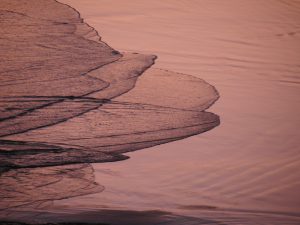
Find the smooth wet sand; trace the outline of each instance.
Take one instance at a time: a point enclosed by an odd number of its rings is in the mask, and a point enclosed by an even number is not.
[[[130,160],[109,165],[103,164],[94,164],[97,180],[106,187],[104,193],[75,201],[84,207],[91,208],[101,205],[139,209],[154,208],[169,210],[200,205],[262,211],[279,211],[289,213],[298,213],[300,208],[299,192],[300,188],[299,177],[300,157],[299,140],[300,86],[299,82],[300,64],[300,38],[299,34],[300,6],[298,1],[229,1],[225,2],[215,1],[131,1],[127,3],[123,1],[80,1],[64,0],[69,4],[78,9],[84,18],[102,34],[103,39],[119,50],[159,55],[154,67],[163,68],[194,75],[204,79],[218,88],[222,98],[210,109],[221,116],[221,126],[209,133],[173,143],[129,154]],[[201,216],[201,210],[180,210],[180,213]]]

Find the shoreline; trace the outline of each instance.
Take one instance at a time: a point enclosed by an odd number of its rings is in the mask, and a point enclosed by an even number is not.
[[[2,171],[0,192],[5,198],[0,204],[1,218],[10,218],[11,209],[17,209],[12,214],[14,218],[23,215],[30,218],[30,213],[17,211],[31,210],[38,212],[41,205],[47,205],[51,202],[103,192],[104,187],[95,181],[94,170],[89,163],[112,162],[130,158],[122,154],[182,139],[208,131],[219,125],[219,117],[215,114],[204,111],[220,98],[216,88],[199,78],[165,70],[149,69],[154,63],[157,56],[140,54],[120,53],[101,40],[98,32],[84,21],[79,12],[72,7],[56,1],[38,2],[33,6],[21,7],[17,4],[13,5],[1,3],[5,13],[3,26],[7,28],[2,42],[10,44],[3,55],[12,60],[3,66],[4,71],[9,71],[0,77],[5,88],[0,94],[0,103],[4,108],[0,115],[2,119],[0,124],[3,129],[0,133],[0,162],[9,170]],[[23,51],[27,57],[11,56],[9,49],[14,47],[16,53],[23,43],[29,46]],[[45,9],[43,4],[47,4],[48,15],[42,14]],[[23,35],[21,44],[16,32]],[[21,78],[27,81],[23,84],[17,81]],[[13,67],[18,73],[10,72]],[[9,185],[12,191],[5,189]],[[18,29],[25,30],[21,34]],[[38,14],[31,15],[37,10]],[[34,68],[38,64],[38,71]],[[6,36],[10,42],[5,41]]]

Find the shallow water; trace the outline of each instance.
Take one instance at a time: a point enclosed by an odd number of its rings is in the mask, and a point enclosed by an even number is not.
[[[222,98],[209,110],[221,115],[221,126],[202,135],[128,154],[132,159],[108,164],[93,164],[95,180],[106,188],[104,192],[60,201],[55,201],[52,206],[41,206],[40,210],[50,211],[55,216],[45,214],[40,215],[40,220],[46,220],[42,217],[55,218],[59,221],[83,218],[97,221],[103,219],[103,214],[96,218],[97,211],[103,209],[115,210],[104,220],[112,222],[113,218],[120,215],[118,210],[140,211],[157,210],[171,212],[182,216],[175,217],[158,212],[158,220],[147,223],[179,224],[299,224],[299,211],[300,207],[299,190],[299,128],[300,122],[299,116],[300,108],[299,96],[300,52],[299,24],[300,6],[298,1],[211,1],[129,1],[64,0],[64,2],[78,9],[88,23],[101,33],[104,40],[116,49],[122,51],[159,55],[153,67],[166,69],[200,77],[217,87]],[[136,214],[122,215],[133,220],[122,224],[140,224]],[[147,75],[137,80],[143,85],[147,84]],[[150,213],[152,219],[157,217]]]
[[[299,189],[299,124],[300,102],[299,98],[300,90],[299,82],[300,76],[300,39],[299,34],[300,6],[298,1],[210,1],[132,1],[124,3],[123,1],[63,1],[79,9],[86,20],[103,34],[103,39],[119,50],[159,55],[154,67],[168,69],[200,77],[216,86],[222,97],[210,109],[221,116],[221,125],[208,133],[173,143],[129,154],[130,160],[109,165],[101,164],[94,165],[97,178],[107,189],[97,197],[102,204],[127,208],[141,208],[180,209],[180,213],[201,216],[202,212],[197,206],[206,205],[210,206],[259,211],[298,213],[300,208]],[[244,216],[243,225],[247,220],[251,224],[274,224],[280,216],[276,216],[270,221],[254,221],[249,219],[249,214],[240,214]],[[278,224],[288,224],[288,220],[285,216],[286,221]],[[222,217],[225,221],[230,215]]]

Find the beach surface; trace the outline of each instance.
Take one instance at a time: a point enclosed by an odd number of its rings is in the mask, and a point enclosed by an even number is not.
[[[136,149],[151,147],[138,152],[126,153],[130,160],[119,161],[122,156],[99,157],[104,161],[117,161],[113,163],[98,163],[82,166],[69,166],[56,170],[60,180],[67,177],[58,187],[66,187],[59,197],[55,192],[49,198],[54,202],[35,206],[33,212],[19,212],[19,218],[25,219],[33,215],[40,221],[72,222],[76,221],[93,222],[104,222],[114,224],[228,224],[299,224],[300,220],[300,169],[300,138],[298,130],[300,125],[300,5],[298,1],[271,0],[265,1],[247,1],[231,0],[224,2],[207,0],[201,1],[179,1],[175,0],[157,1],[135,0],[130,1],[114,0],[64,0],[60,2],[76,8],[87,23],[101,34],[102,40],[115,48],[108,50],[106,60],[113,61],[122,56],[134,61],[134,68],[113,63],[113,71],[126,71],[132,79],[136,71],[140,72],[152,65],[138,80],[134,79],[135,88],[128,92],[134,85],[130,83],[104,92],[91,93],[91,98],[115,97],[116,104],[102,107],[111,114],[96,114],[92,111],[85,116],[70,121],[68,127],[62,124],[6,136],[6,140],[56,143],[58,147],[83,145],[93,148],[99,147],[104,141],[105,145],[125,143],[125,139],[101,139],[97,133],[105,131],[122,134],[122,130],[111,129],[104,123],[103,130],[98,130],[95,118],[105,121],[118,118],[113,114],[120,111],[120,102],[144,104],[149,104],[136,118],[137,123],[127,130],[132,134],[135,129],[143,132],[144,118],[148,116],[154,120],[146,126],[151,130],[160,125],[159,130],[168,128],[170,113],[175,116],[172,121],[173,127],[184,128],[181,134],[178,128],[175,133],[159,133],[142,137],[143,145],[139,144],[140,136],[131,136]],[[221,125],[208,132],[164,145],[152,146],[203,132],[218,125],[218,118],[213,114],[202,111],[211,105],[210,110],[221,117]],[[127,116],[137,112],[141,108],[126,107],[121,103],[123,121],[132,123]],[[73,88],[73,95],[83,95],[77,91],[89,92],[90,88],[105,87],[106,82],[100,82],[94,87],[85,82],[88,90]],[[78,184],[80,188],[69,193],[66,184],[71,181]],[[108,148],[104,151],[127,152],[130,148]],[[153,104],[159,107],[163,106],[168,108],[167,112],[152,109]],[[95,107],[95,102],[84,103],[84,110]],[[73,132],[77,124],[89,124],[77,132]],[[44,169],[42,175],[54,176],[53,170]],[[25,186],[29,179],[25,176],[26,170],[21,176]],[[42,201],[47,189],[36,195]],[[155,116],[158,111],[164,116],[160,121]],[[102,67],[110,84],[108,70]],[[123,217],[129,220],[118,221],[115,217]],[[38,179],[43,180],[40,173],[35,173]],[[115,120],[115,126],[120,125],[121,120]],[[206,82],[217,88],[219,94],[210,86]],[[181,126],[189,123],[192,128]],[[206,121],[214,123],[206,127]],[[59,174],[62,169],[69,173]],[[158,56],[153,66],[154,55]],[[80,182],[72,177],[81,177]],[[182,109],[171,111],[172,107]],[[195,114],[194,110],[205,113]],[[182,113],[186,109],[194,111]],[[219,95],[220,99],[212,106]],[[167,140],[161,138],[169,135]],[[115,54],[114,49],[120,52]]]

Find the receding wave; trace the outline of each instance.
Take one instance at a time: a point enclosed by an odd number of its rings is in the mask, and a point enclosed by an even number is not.
[[[215,88],[199,78],[164,70],[150,68],[157,56],[118,52],[103,42],[97,32],[83,21],[78,12],[70,7],[52,0],[1,0],[0,5],[1,31],[0,43],[1,47],[0,58],[0,131],[1,199],[0,210],[29,205],[38,205],[50,200],[62,199],[102,191],[102,187],[94,182],[92,167],[85,163],[100,162],[109,162],[127,159],[124,153],[178,140],[210,130],[219,124],[219,116],[204,111],[218,99],[218,94]],[[76,190],[69,188],[75,183]]]

